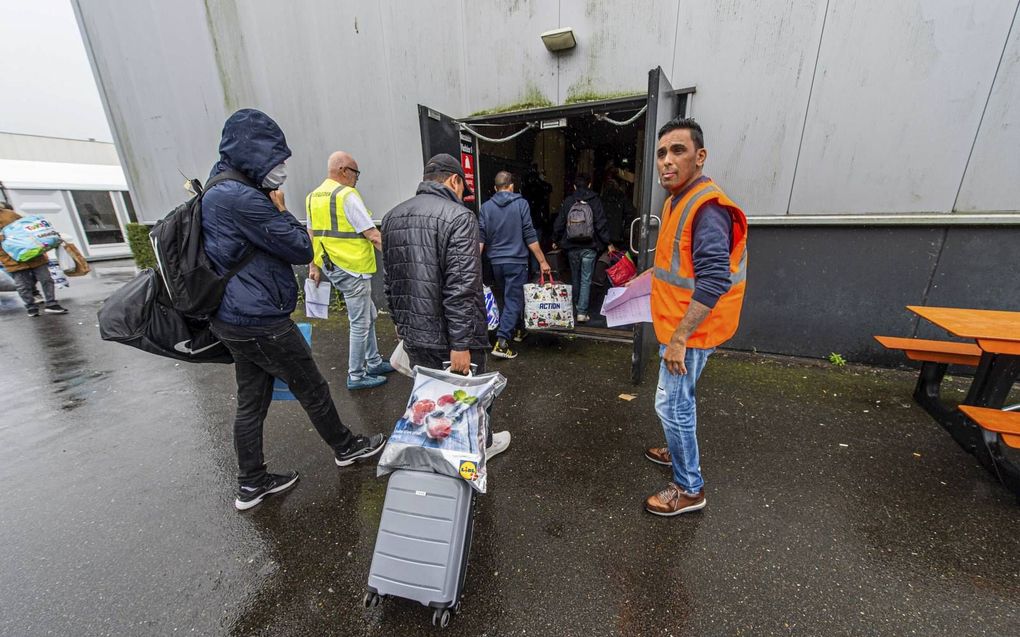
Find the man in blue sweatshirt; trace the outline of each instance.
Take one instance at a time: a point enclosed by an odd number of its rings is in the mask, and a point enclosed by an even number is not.
[[[523,311],[524,301],[523,287],[528,279],[528,252],[534,255],[544,276],[551,276],[551,269],[540,247],[537,233],[532,222],[529,204],[520,194],[514,192],[513,174],[501,170],[496,176],[494,182],[496,193],[482,205],[479,221],[481,249],[486,250],[496,279],[504,288],[504,298],[496,344],[492,352],[493,357],[511,359],[518,355],[510,348],[509,343]]]

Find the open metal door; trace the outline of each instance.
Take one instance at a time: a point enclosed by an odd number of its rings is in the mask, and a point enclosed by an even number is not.
[[[477,192],[477,151],[474,137],[462,130],[458,121],[431,108],[418,104],[423,162],[437,154],[446,153],[461,160],[467,184],[473,191]],[[477,212],[476,197],[471,196],[464,199],[464,204]]]
[[[645,124],[639,216],[631,226],[631,241],[637,249],[638,269],[641,273],[653,265],[661,212],[667,193],[658,183],[655,153],[659,128],[669,120],[679,115],[686,101],[673,88],[661,67],[649,71],[649,84]],[[635,323],[632,357],[632,379],[635,384],[640,384],[646,363],[657,358],[658,343],[651,323]]]

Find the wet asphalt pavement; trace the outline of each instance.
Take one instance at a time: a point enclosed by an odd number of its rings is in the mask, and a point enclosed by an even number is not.
[[[629,384],[629,351],[621,345],[532,336],[516,360],[490,363],[510,380],[493,413],[498,428],[513,431],[512,447],[490,465],[489,493],[478,499],[474,542],[462,612],[446,633],[477,635],[1020,635],[1020,505],[911,401],[912,373],[730,353],[713,356],[699,386],[699,427],[708,506],[700,513],[662,520],[642,512],[643,498],[666,483],[669,471],[642,459],[643,448],[663,440],[653,409],[654,382],[636,388]],[[180,364],[99,340],[95,314],[101,300],[133,275],[133,265],[99,264],[95,273],[58,293],[71,314],[28,319],[12,293],[0,293],[0,351],[3,406],[0,429],[0,635],[437,635],[423,606],[392,600],[371,611],[360,607],[385,488],[371,465],[338,470],[296,402],[275,403],[267,423],[265,447],[270,468],[300,470],[298,487],[242,515],[232,509],[235,469],[230,430],[234,405],[232,367]],[[411,380],[396,376],[383,388],[352,394],[345,389],[346,318],[316,323],[313,345],[345,422],[357,432],[387,432],[404,408]],[[380,322],[380,345],[389,352],[395,344],[390,329]],[[956,380],[950,390],[962,392],[967,380]]]

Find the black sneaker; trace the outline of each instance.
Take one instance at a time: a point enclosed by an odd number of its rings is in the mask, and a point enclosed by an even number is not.
[[[29,317],[36,317],[40,316],[40,312],[38,307],[33,306],[27,308],[27,313]]]
[[[517,343],[521,343],[527,338],[528,334],[525,330],[521,329],[516,329],[513,336],[513,341]]]
[[[370,438],[363,435],[358,435],[351,444],[348,449],[335,455],[335,462],[338,467],[343,467],[352,465],[355,461],[367,458],[379,453],[382,449],[386,441],[386,436],[383,434],[376,434]]]
[[[506,341],[501,339],[497,342],[490,354],[494,357],[506,359],[513,359],[517,357],[517,353],[510,349],[510,348]]]
[[[279,493],[289,489],[295,485],[300,475],[296,472],[289,472],[284,474],[268,474],[265,480],[259,485],[239,485],[238,494],[234,504],[237,510],[247,510],[261,503],[264,498],[271,494]]]
[[[43,311],[47,314],[65,314],[69,311],[58,304],[53,304],[55,305],[46,306]]]

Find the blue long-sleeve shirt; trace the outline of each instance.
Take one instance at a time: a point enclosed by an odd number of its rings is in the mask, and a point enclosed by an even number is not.
[[[730,271],[730,257],[732,246],[732,219],[727,209],[713,201],[701,207],[694,220],[692,231],[692,254],[695,277],[695,288],[692,299],[710,308],[714,307],[721,296],[731,288]],[[693,182],[674,197],[672,203],[674,207],[694,186],[709,180],[703,176]]]

